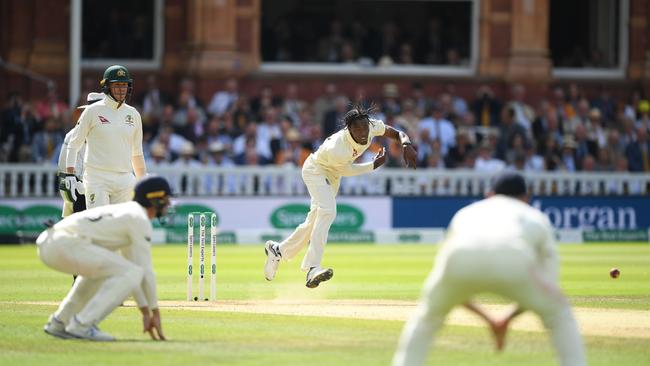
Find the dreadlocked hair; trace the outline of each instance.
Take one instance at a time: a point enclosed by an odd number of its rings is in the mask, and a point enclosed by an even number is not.
[[[343,119],[343,123],[345,128],[350,128],[352,124],[356,121],[361,119],[365,119],[370,120],[370,116],[376,109],[374,102],[369,105],[362,103],[358,103],[351,106],[353,107],[344,115]]]

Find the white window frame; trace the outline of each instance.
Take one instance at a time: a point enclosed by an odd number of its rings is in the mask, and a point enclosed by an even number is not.
[[[581,68],[563,67],[554,67],[552,71],[553,78],[562,79],[624,79],[627,73],[629,46],[629,0],[620,0],[619,7],[619,53],[618,57],[619,63],[617,67],[605,69],[601,68],[585,67]]]
[[[164,37],[164,0],[154,0],[154,12],[153,17],[154,21],[153,30],[153,56],[150,60],[136,59],[116,59],[112,58],[100,59],[84,59],[82,54],[81,64],[82,68],[90,70],[104,70],[107,65],[118,64],[122,65],[131,70],[156,70],[161,68],[163,51]]]
[[[414,65],[364,66],[357,64],[347,64],[303,62],[262,62],[257,74],[266,75],[339,75],[372,76],[434,76],[457,77],[471,77],[476,75],[479,55],[479,32],[480,0],[419,0],[432,2],[445,1],[470,2],[471,27],[470,34],[470,50],[469,65],[465,66],[433,65]]]

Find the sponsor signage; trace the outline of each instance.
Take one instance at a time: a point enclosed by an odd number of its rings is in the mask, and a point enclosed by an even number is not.
[[[641,196],[637,197],[534,197],[531,202],[532,206],[541,210],[549,219],[555,228],[564,230],[579,229],[587,231],[608,231],[617,230],[624,231],[645,230],[650,227],[650,197]],[[393,228],[415,227],[446,227],[455,213],[461,208],[479,199],[478,198],[456,197],[395,197],[393,207]]]

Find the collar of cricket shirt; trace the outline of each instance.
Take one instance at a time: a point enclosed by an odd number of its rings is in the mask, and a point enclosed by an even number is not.
[[[112,108],[113,109],[118,109],[118,102],[117,102],[110,96],[106,96],[104,99],[106,105]],[[123,101],[120,106],[125,104]]]

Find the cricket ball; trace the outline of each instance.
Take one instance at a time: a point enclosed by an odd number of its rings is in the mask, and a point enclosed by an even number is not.
[[[620,276],[620,272],[618,268],[612,268],[609,273],[611,278],[615,279],[619,277]]]

